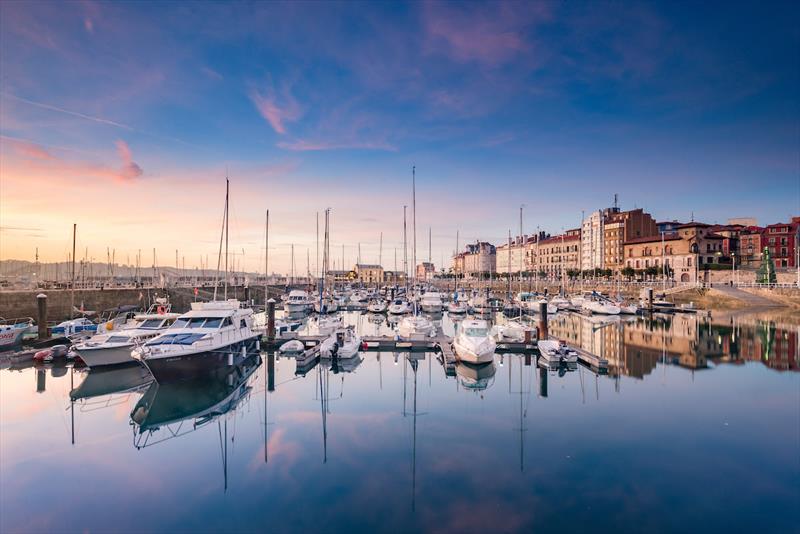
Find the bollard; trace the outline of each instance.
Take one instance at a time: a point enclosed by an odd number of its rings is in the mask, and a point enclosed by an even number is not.
[[[270,341],[275,340],[275,300],[270,298],[267,302],[267,336]]]
[[[267,366],[268,380],[267,390],[271,392],[275,390],[275,352],[270,352],[268,356]]]
[[[228,366],[233,366],[234,359],[233,354],[232,352],[229,352],[228,356],[228,360],[227,362]]]
[[[548,322],[547,303],[542,301],[539,305],[539,312],[540,318],[538,339],[542,339],[544,340],[548,339]]]
[[[653,310],[653,288],[649,287],[650,288],[646,288],[647,301],[648,305],[648,310],[652,312]]]
[[[524,342],[527,346],[531,343],[532,331],[530,328],[526,328],[524,334]]]
[[[48,337],[47,319],[47,297],[45,294],[41,293],[36,296],[37,300],[38,318],[37,322],[38,326],[38,337],[41,341]]]

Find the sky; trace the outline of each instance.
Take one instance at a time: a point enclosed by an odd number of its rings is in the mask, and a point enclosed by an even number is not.
[[[103,262],[109,247],[119,263],[131,262],[141,248],[144,265],[150,265],[155,247],[160,264],[174,265],[175,250],[188,268],[216,262],[227,174],[231,181],[230,248],[248,270],[263,271],[265,211],[270,210],[270,271],[288,272],[294,243],[297,271],[316,270],[316,215],[331,207],[332,260],[352,266],[360,245],[362,262],[382,262],[389,269],[403,262],[403,206],[407,204],[411,248],[412,166],[416,166],[417,259],[428,260],[428,234],[436,268],[467,241],[486,240],[499,244],[519,230],[519,208],[523,204],[523,230],[556,233],[579,226],[581,213],[610,206],[616,192],[623,210],[642,206],[658,220],[724,222],[731,217],[755,217],[761,225],[787,220],[800,212],[800,5],[795,2],[627,2],[400,3],[22,2],[0,1],[0,259],[21,259],[64,260],[71,249],[72,223],[78,224],[78,249]]]

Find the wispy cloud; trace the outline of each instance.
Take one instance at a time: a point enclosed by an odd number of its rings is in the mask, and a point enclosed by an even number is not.
[[[131,131],[134,129],[131,126],[105,118],[93,116],[41,102],[37,102],[5,92],[1,95],[42,109],[58,112],[102,124],[113,126]]]
[[[260,114],[272,127],[278,134],[284,134],[287,132],[286,123],[295,121],[301,117],[302,111],[299,105],[294,97],[288,84],[284,84],[279,95],[271,83],[268,83],[266,87],[263,91],[256,89],[251,90],[250,97],[256,108]]]
[[[143,174],[142,168],[132,160],[132,154],[130,148],[126,142],[122,140],[117,140],[116,142],[118,153],[122,162],[122,166],[119,173],[120,178],[127,181],[133,180],[139,177]]]
[[[350,149],[373,150],[396,151],[396,147],[385,142],[359,142],[361,141],[345,142],[319,141],[299,139],[292,141],[282,141],[277,144],[278,147],[286,150],[297,151],[314,151],[337,150]]]

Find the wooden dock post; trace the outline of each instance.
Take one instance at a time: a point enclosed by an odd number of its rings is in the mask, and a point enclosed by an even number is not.
[[[540,318],[538,335],[538,339],[544,340],[548,339],[548,323],[547,302],[540,302],[539,305],[539,312]]]
[[[267,391],[271,392],[275,391],[275,355],[274,351],[269,351],[267,358],[267,374],[268,378]]]
[[[271,341],[275,339],[275,300],[270,298],[267,302],[267,335],[269,340]]]
[[[48,338],[47,315],[47,295],[43,293],[37,294],[37,306],[38,316],[37,320],[38,328],[38,338],[41,340]]]

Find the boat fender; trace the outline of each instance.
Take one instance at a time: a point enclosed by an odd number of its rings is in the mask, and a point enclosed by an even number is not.
[[[113,321],[108,321],[106,324],[106,330],[111,331],[109,330],[113,330]]]
[[[161,305],[159,307],[158,305],[157,312],[158,314],[162,315],[166,313],[166,310],[165,306]]]

